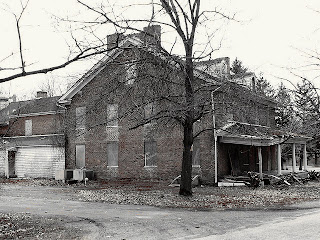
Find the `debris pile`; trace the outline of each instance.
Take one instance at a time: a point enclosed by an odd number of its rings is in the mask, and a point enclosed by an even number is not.
[[[229,182],[231,181],[239,183],[241,182],[250,187],[254,187],[254,188],[258,187],[262,185],[285,185],[290,186],[294,184],[300,184],[300,185],[304,184],[309,181],[319,181],[320,179],[320,172],[317,172],[313,170],[313,171],[300,172],[296,173],[291,173],[278,176],[273,175],[269,174],[263,174],[263,178],[261,180],[260,174],[257,172],[248,172],[247,176],[230,177],[230,176],[225,178],[224,180]]]

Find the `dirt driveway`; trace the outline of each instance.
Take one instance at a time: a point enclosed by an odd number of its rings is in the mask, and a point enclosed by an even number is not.
[[[279,209],[267,210],[261,208],[254,211],[239,210],[235,211],[216,210],[200,211],[194,208],[185,209],[163,208],[149,206],[112,204],[104,202],[84,202],[82,190],[71,187],[28,186],[16,184],[1,184],[0,191],[1,233],[10,233],[0,235],[1,239],[15,239],[19,238],[40,239],[196,239],[208,236],[213,239],[220,236],[220,239],[230,239],[222,237],[231,232],[254,229],[262,227],[267,223],[277,223],[296,219],[307,214],[316,214],[320,205],[319,201],[297,206],[293,205]],[[26,223],[19,226],[15,225],[22,222]]]

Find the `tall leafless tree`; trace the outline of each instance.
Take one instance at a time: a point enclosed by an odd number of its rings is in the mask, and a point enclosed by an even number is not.
[[[20,62],[19,66],[9,67],[11,68],[0,67],[0,71],[6,71],[14,70],[13,73],[4,74],[0,79],[0,83],[26,76],[49,72],[63,68],[74,62],[82,60],[96,55],[103,54],[118,47],[116,43],[112,48],[107,47],[106,38],[98,34],[97,29],[100,26],[107,26],[109,31],[114,31],[123,32],[127,31],[136,32],[143,32],[137,26],[142,23],[146,25],[159,24],[173,32],[176,38],[172,44],[170,52],[177,47],[182,46],[183,52],[180,56],[179,64],[183,75],[184,108],[183,115],[179,120],[183,130],[183,152],[180,193],[182,195],[192,195],[192,190],[191,186],[192,154],[191,149],[195,135],[193,131],[193,124],[202,117],[205,109],[196,105],[195,94],[200,90],[195,88],[194,62],[205,58],[209,60],[216,49],[221,44],[219,40],[215,39],[217,29],[213,27],[213,23],[222,19],[227,21],[234,20],[234,15],[230,16],[211,4],[209,9],[200,8],[203,1],[197,0],[147,0],[142,3],[137,4],[131,3],[126,8],[138,6],[143,6],[150,11],[149,15],[145,18],[132,18],[126,15],[125,11],[120,14],[115,13],[116,7],[108,1],[101,1],[101,3],[96,5],[90,1],[77,0],[78,3],[95,16],[92,20],[88,21],[81,19],[60,18],[60,20],[69,24],[73,23],[77,28],[87,33],[86,37],[90,36],[90,40],[84,38],[81,40],[76,36],[75,31],[71,31],[71,37],[73,41],[68,59],[60,64],[34,70],[27,67],[31,64],[26,63],[24,59],[23,40],[20,23],[24,13],[28,6],[28,1],[21,0],[21,9],[20,14],[15,16],[19,47]],[[195,47],[201,37],[205,37],[200,49]],[[6,60],[6,56],[0,63]]]

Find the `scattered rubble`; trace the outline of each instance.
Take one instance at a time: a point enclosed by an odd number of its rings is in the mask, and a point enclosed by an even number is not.
[[[280,208],[284,206],[305,201],[320,200],[320,183],[319,178],[320,174],[315,172],[309,172],[301,174],[291,174],[280,176],[268,175],[264,175],[264,182],[269,183],[263,187],[253,187],[241,186],[229,187],[201,186],[193,188],[193,196],[187,197],[178,195],[179,188],[169,187],[167,182],[125,179],[110,181],[88,181],[86,185],[81,182],[71,185],[65,183],[42,179],[34,180],[27,180],[12,182],[12,180],[0,180],[0,189],[2,184],[15,184],[41,186],[51,186],[70,192],[70,199],[79,201],[100,202],[119,204],[125,204],[146,205],[162,207],[198,209],[237,209]],[[232,178],[224,182],[250,183],[250,176]],[[256,181],[255,173],[251,173],[252,177]]]
[[[226,178],[221,181],[226,181],[236,183],[243,183],[248,186],[256,188],[261,186],[268,185],[285,185],[290,186],[293,184],[304,184],[309,181],[319,181],[320,177],[320,172],[312,171],[306,172],[308,171],[304,172],[301,172],[285,174],[280,176],[277,176],[269,174],[263,174],[263,179],[260,178],[260,174],[257,172],[248,172],[247,176],[240,176],[234,177],[230,176],[224,177]]]

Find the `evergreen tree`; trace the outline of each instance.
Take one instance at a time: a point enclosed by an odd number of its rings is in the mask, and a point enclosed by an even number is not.
[[[277,90],[275,94],[275,99],[277,102],[275,122],[276,120],[276,126],[282,129],[292,130],[294,119],[294,109],[291,95],[290,90],[286,88],[282,82],[281,83]]]
[[[248,68],[244,67],[242,63],[242,61],[241,61],[236,58],[233,62],[230,70],[237,76],[240,76],[245,74],[248,70]]]
[[[263,77],[263,73],[260,73],[259,76],[256,81],[256,91],[261,94],[265,96],[270,98],[274,98],[275,92],[272,86],[268,80],[267,80]]]

